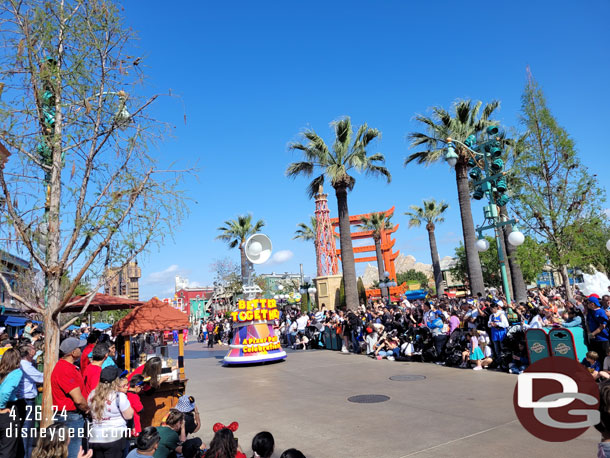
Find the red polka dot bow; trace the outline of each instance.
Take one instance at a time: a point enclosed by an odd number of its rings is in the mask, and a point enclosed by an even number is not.
[[[222,429],[226,428],[234,432],[238,429],[239,425],[238,422],[233,422],[226,426],[223,424],[218,422],[213,425],[213,431],[216,432]]]

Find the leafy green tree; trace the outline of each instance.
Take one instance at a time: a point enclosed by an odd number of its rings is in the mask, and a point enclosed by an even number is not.
[[[339,293],[335,302],[336,302],[336,307],[338,307],[342,308],[346,306],[346,302],[345,283],[344,278],[342,278],[340,284]]]
[[[443,280],[435,235],[436,224],[444,223],[444,212],[450,207],[443,201],[437,202],[433,199],[423,201],[423,206],[419,207],[415,205],[409,207],[414,211],[405,213],[409,218],[409,227],[419,227],[422,223],[426,223],[426,229],[428,232],[430,249],[432,261],[436,291],[440,297],[444,294]]]
[[[542,273],[547,260],[546,253],[547,249],[542,245],[544,244],[538,242],[530,236],[526,236],[523,244],[516,249],[516,256],[522,271],[524,281],[529,284],[534,283],[538,277]]]
[[[585,231],[588,222],[601,214],[600,206],[604,199],[603,192],[598,188],[595,177],[583,166],[578,157],[574,142],[565,129],[560,126],[549,110],[542,90],[530,74],[522,98],[521,121],[527,132],[522,140],[522,152],[516,159],[514,165],[513,185],[515,189],[514,210],[529,232],[544,243],[546,256],[554,266],[558,267],[567,290],[568,298],[572,298],[572,292],[569,286],[568,266],[582,264],[587,251],[583,244],[586,240]]]
[[[4,204],[0,209],[0,238],[12,241],[14,250],[31,260],[32,268],[39,272],[44,284],[41,299],[34,301],[15,293],[1,272],[0,279],[11,297],[27,309],[40,315],[45,329],[45,359],[41,425],[45,427],[52,421],[50,377],[59,355],[59,318],[84,276],[99,279],[107,266],[121,268],[152,244],[161,242],[179,223],[186,206],[180,187],[184,173],[160,168],[150,154],[151,146],[161,139],[168,126],[151,117],[150,107],[158,96],[144,97],[141,58],[135,54],[133,31],[125,27],[118,5],[109,1],[66,0],[61,2],[32,0],[9,0],[0,3],[0,25],[2,32],[0,59],[0,83],[5,89],[0,98],[0,198]],[[67,272],[71,273],[68,287],[62,287],[62,279]],[[99,282],[90,289],[92,293],[100,288]]]
[[[359,298],[361,303],[366,304],[367,302],[366,294],[366,290],[361,277],[358,277],[357,284]]]
[[[463,142],[471,135],[478,136],[486,127],[497,123],[489,119],[491,115],[499,106],[499,101],[494,101],[486,105],[479,117],[482,104],[480,101],[475,103],[469,100],[455,102],[453,115],[441,107],[434,107],[432,117],[417,115],[416,120],[423,124],[427,129],[426,133],[414,132],[409,135],[412,147],[425,146],[426,150],[414,153],[408,156],[405,161],[405,166],[412,162],[426,165],[444,161],[448,137]],[[468,164],[469,155],[466,149],[456,142],[455,149],[458,159],[455,169],[463,235],[465,243],[467,258],[468,276],[470,280],[470,288],[473,294],[484,291],[484,285],[479,256],[475,246],[476,237],[472,215],[470,199],[470,189],[468,173]]]
[[[350,226],[347,193],[354,188],[356,180],[350,173],[355,171],[377,176],[384,176],[389,183],[392,175],[383,165],[385,161],[383,154],[379,153],[368,155],[368,150],[373,140],[380,136],[380,132],[363,123],[354,134],[350,117],[344,117],[332,123],[335,133],[335,137],[331,150],[315,131],[308,129],[302,134],[307,143],[291,143],[290,149],[300,151],[305,161],[296,162],[289,165],[286,172],[287,176],[294,177],[301,175],[310,176],[315,172],[320,174],[312,180],[307,189],[307,194],[311,198],[319,192],[326,178],[335,190],[337,200],[340,238],[341,257],[347,308],[354,309],[359,306],[354,256]]]
[[[375,213],[371,213],[370,216],[362,216],[362,222],[357,226],[364,231],[371,231],[375,246],[378,270],[378,276],[380,283],[384,278],[385,268],[381,248],[381,238],[383,231],[390,230],[393,228],[393,224],[390,220],[392,216],[388,217],[384,212],[379,212]],[[390,295],[387,286],[382,293],[386,296]]]
[[[491,287],[498,288],[502,288],[502,281],[498,259],[496,242],[494,238],[487,236],[485,238],[489,243],[490,248],[486,251],[480,253],[480,257],[482,268],[483,277],[485,284]],[[461,280],[466,283],[468,279],[468,266],[466,254],[463,243],[461,241],[459,246],[455,248],[455,257],[458,259],[456,265],[451,269],[451,273]]]
[[[248,262],[245,251],[245,242],[250,236],[258,232],[265,224],[264,220],[259,220],[253,223],[251,214],[246,215],[238,215],[237,219],[225,221],[223,226],[216,229],[222,233],[215,238],[226,242],[230,248],[234,248],[238,247],[240,252],[241,268],[241,281],[244,285],[247,281],[248,273]]]
[[[410,269],[405,272],[397,273],[397,282],[399,285],[406,282],[407,284],[416,282],[420,284],[423,289],[427,289],[429,285],[429,280],[427,275],[421,271],[417,271],[413,269]]]

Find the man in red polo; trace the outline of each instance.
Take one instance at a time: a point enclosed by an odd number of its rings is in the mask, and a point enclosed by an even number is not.
[[[83,394],[85,390],[83,379],[79,369],[73,364],[81,358],[81,340],[72,337],[64,340],[60,346],[60,352],[61,358],[53,369],[51,377],[51,387],[53,404],[57,410],[57,420],[63,422],[73,438],[70,442],[68,448],[68,458],[77,458],[81,444],[81,439],[84,435],[84,416],[89,410],[86,399]]]

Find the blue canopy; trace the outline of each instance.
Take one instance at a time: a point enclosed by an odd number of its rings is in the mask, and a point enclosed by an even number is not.
[[[79,327],[75,325],[72,325],[68,326],[67,330],[70,331],[78,330],[79,328]]]
[[[101,330],[105,330],[111,328],[112,326],[111,324],[105,323],[94,323],[92,326],[93,328]]]
[[[25,326],[25,324],[28,319],[24,317],[18,316],[12,316],[2,315],[4,316],[0,316],[0,323],[6,326],[21,327]],[[40,323],[41,322],[32,320],[33,323],[40,324]]]
[[[427,293],[425,290],[421,289],[420,290],[416,290],[408,291],[404,294],[408,300],[414,300],[423,299],[426,297]]]

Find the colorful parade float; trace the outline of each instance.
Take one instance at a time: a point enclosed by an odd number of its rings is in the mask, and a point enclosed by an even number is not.
[[[246,256],[251,266],[247,281],[243,288],[246,298],[239,301],[237,310],[231,313],[233,324],[233,336],[228,354],[224,358],[224,365],[238,365],[262,363],[282,360],[286,358],[286,353],[281,347],[278,336],[276,336],[274,327],[275,321],[280,319],[280,313],[275,299],[259,299],[255,297],[262,292],[260,288],[253,284],[252,278],[253,264],[261,264],[268,260],[271,255],[272,247],[270,239],[263,234],[254,234],[246,240],[245,247]]]

